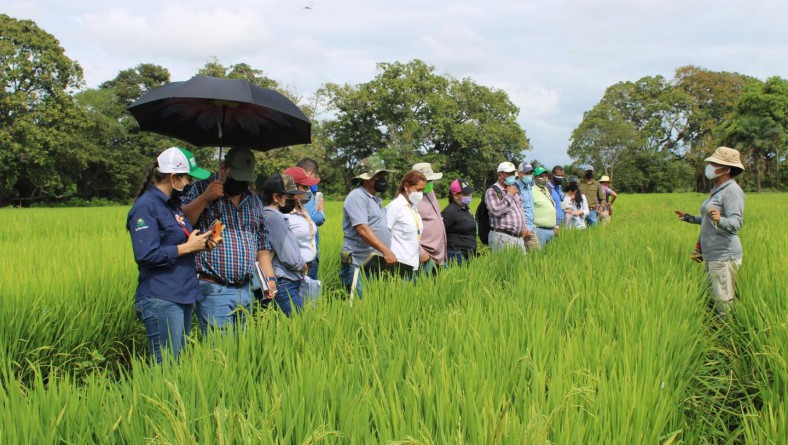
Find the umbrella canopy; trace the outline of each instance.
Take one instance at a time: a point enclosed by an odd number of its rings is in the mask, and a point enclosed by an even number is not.
[[[128,110],[138,122],[141,130],[149,131],[183,140],[197,146],[235,146],[266,151],[274,148],[311,142],[311,122],[295,104],[283,95],[273,90],[260,87],[242,79],[229,79],[204,76],[197,76],[187,81],[170,83],[148,92],[130,106]]]

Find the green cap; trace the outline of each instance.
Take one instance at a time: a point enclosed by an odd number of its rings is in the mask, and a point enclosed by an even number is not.
[[[534,171],[533,174],[535,177],[547,172],[548,171],[544,168],[540,166],[541,167],[537,167]]]
[[[393,172],[393,170],[386,169],[383,161],[378,155],[372,155],[372,156],[362,159],[354,169],[354,179],[368,180],[375,176],[378,172]]]
[[[178,147],[170,147],[159,155],[157,159],[158,165],[157,169],[161,173],[185,173],[198,179],[207,179],[212,175],[206,170],[198,167],[196,160],[191,152],[185,149]]]
[[[239,147],[234,147],[227,152],[223,164],[231,169],[230,176],[237,181],[254,182],[256,178],[255,166],[256,160],[250,149]]]

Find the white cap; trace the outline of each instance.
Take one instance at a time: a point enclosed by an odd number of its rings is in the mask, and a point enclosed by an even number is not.
[[[516,168],[514,164],[510,162],[503,162],[498,165],[497,172],[500,172],[511,173],[516,171]]]
[[[425,175],[427,181],[432,181],[441,179],[443,177],[443,173],[438,172],[434,172],[432,167],[430,163],[418,163],[413,165],[412,169],[420,172]]]
[[[158,171],[161,173],[185,173],[190,175],[199,179],[207,179],[211,174],[206,170],[199,168],[193,155],[187,150],[177,147],[170,147],[160,154],[157,159],[158,165]]]

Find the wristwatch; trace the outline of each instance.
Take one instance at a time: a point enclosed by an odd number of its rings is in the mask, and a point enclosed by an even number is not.
[[[266,281],[275,281],[277,280],[275,276],[271,276],[273,277],[266,277]]]

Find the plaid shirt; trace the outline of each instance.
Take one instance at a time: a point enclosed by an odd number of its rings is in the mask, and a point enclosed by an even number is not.
[[[492,230],[505,231],[519,234],[526,226],[522,200],[518,193],[517,197],[506,192],[506,187],[496,184],[487,189],[485,196],[485,201],[490,217],[490,226]],[[502,194],[502,198],[498,198],[498,190]]]
[[[259,197],[250,191],[245,191],[237,209],[226,195],[219,198],[208,204],[200,216],[194,227],[204,232],[216,218],[226,225],[222,234],[223,242],[211,252],[204,251],[197,256],[197,271],[229,284],[241,284],[250,280],[257,252],[261,250],[271,250],[267,228],[263,220],[263,204]],[[188,204],[204,192],[212,179],[196,181],[182,202]]]

